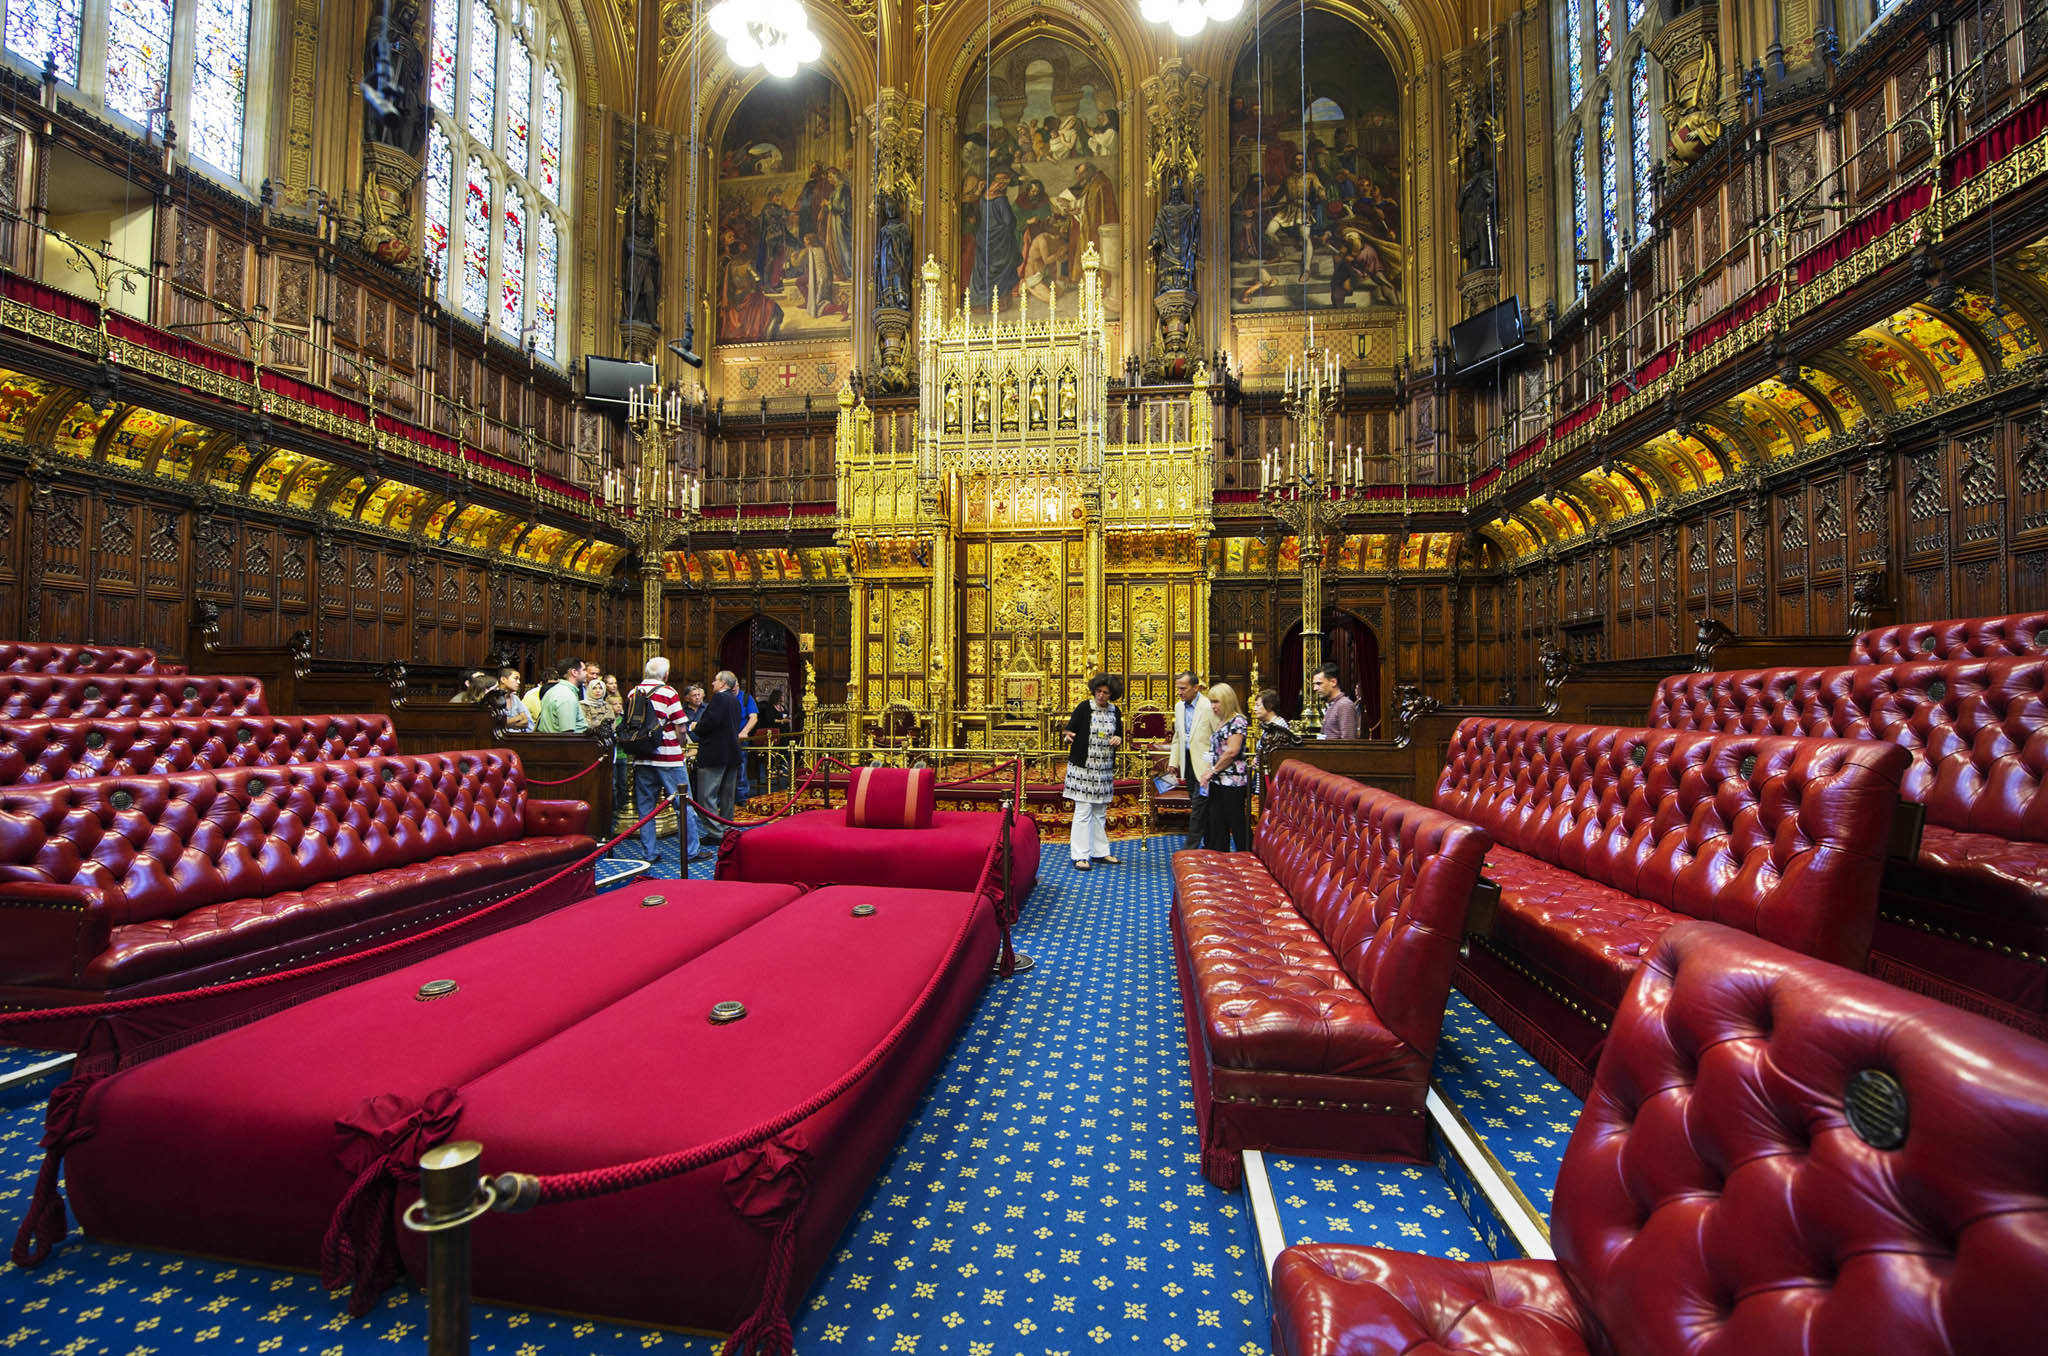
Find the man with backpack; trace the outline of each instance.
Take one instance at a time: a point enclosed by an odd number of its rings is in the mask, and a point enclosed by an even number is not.
[[[626,696],[624,713],[617,732],[618,749],[633,760],[633,776],[637,814],[645,815],[666,796],[673,796],[682,836],[680,851],[686,875],[688,862],[710,859],[711,852],[700,850],[699,825],[688,803],[685,723],[682,699],[667,681],[671,663],[659,655],[646,663],[643,680]],[[654,862],[657,847],[656,822],[651,817],[638,830],[644,858]]]

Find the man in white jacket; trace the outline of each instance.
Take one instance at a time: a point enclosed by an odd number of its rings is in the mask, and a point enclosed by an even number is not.
[[[1190,795],[1190,818],[1186,847],[1201,847],[1204,842],[1209,806],[1199,780],[1211,767],[1211,739],[1219,724],[1205,689],[1194,671],[1185,671],[1178,675],[1176,682],[1176,700],[1170,711],[1172,728],[1168,759]]]

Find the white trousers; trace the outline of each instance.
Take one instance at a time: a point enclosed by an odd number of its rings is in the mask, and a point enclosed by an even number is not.
[[[1108,803],[1092,803],[1077,801],[1073,803],[1070,845],[1072,860],[1077,863],[1093,858],[1102,858],[1111,854],[1107,832]]]

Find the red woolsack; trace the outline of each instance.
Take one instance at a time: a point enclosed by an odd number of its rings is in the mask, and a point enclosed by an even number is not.
[[[849,827],[880,829],[928,829],[933,823],[936,779],[932,769],[860,768],[853,774],[847,795],[846,822]]]

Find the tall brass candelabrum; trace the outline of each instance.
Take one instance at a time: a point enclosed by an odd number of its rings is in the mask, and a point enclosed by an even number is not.
[[[691,398],[679,389],[647,386],[630,393],[627,420],[637,439],[627,466],[606,471],[602,489],[608,511],[639,556],[643,615],[643,665],[662,651],[662,594],[665,553],[684,542],[702,519],[702,474],[695,466],[680,466],[676,446],[692,407]]]
[[[1323,705],[1312,678],[1323,661],[1322,602],[1326,536],[1341,532],[1346,516],[1362,496],[1363,452],[1348,446],[1339,447],[1330,433],[1330,415],[1342,394],[1343,376],[1341,362],[1327,350],[1310,349],[1298,361],[1290,360],[1283,403],[1295,425],[1296,441],[1284,448],[1273,447],[1262,457],[1260,501],[1267,511],[1291,529],[1298,539],[1301,588],[1302,667],[1302,713],[1295,726],[1306,734],[1319,726]]]

